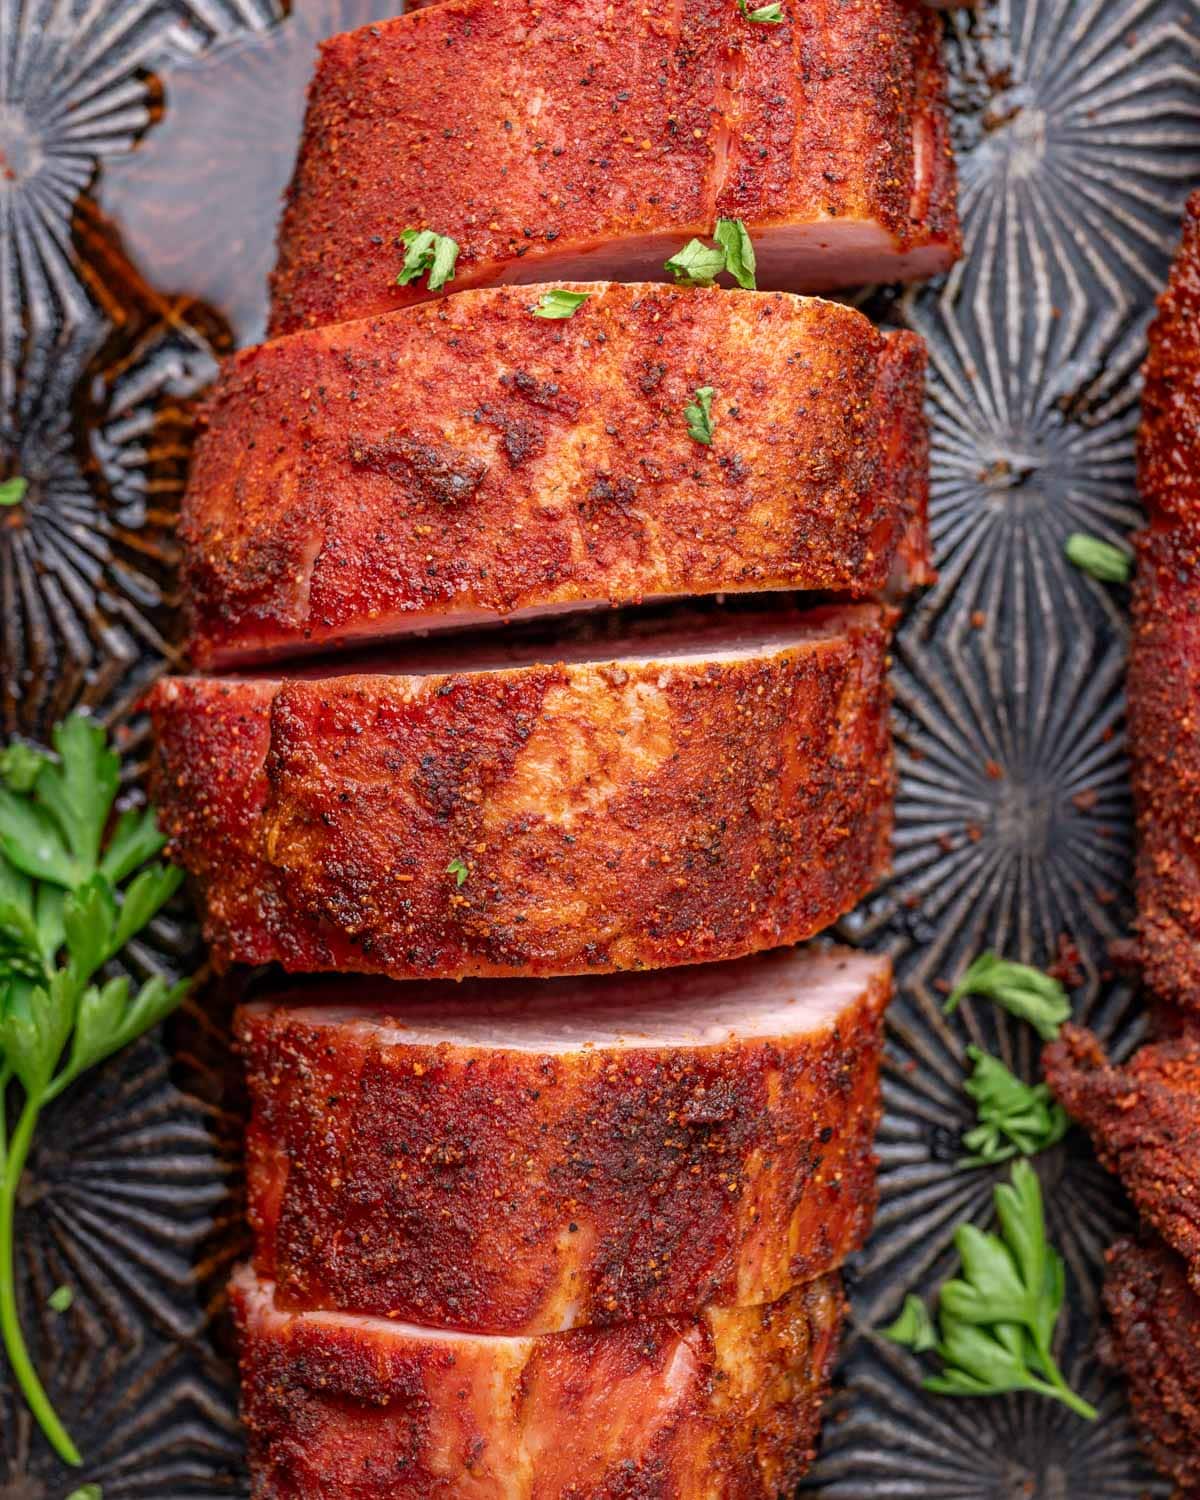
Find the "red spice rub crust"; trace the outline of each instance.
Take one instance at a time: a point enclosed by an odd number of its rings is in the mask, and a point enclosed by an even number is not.
[[[1047,1080],[1068,1111],[1090,1131],[1103,1165],[1118,1174],[1144,1219],[1184,1258],[1195,1287],[1200,1291],[1200,1042],[1184,1039],[1143,1046],[1123,1068],[1109,1065],[1098,1042],[1089,1032],[1068,1025],[1058,1041],[1045,1050]]]
[[[432,1336],[413,1327],[325,1314],[279,1314],[270,1303],[270,1289],[241,1274],[234,1281],[233,1299],[241,1330],[242,1391],[255,1500],[426,1500],[438,1494],[490,1500],[766,1500],[789,1496],[811,1459],[844,1307],[836,1277],[823,1278],[766,1307],[708,1312],[696,1322],[643,1321],[605,1330],[579,1329],[534,1339]]]
[[[591,601],[635,602],[649,596],[775,589],[825,590],[861,597],[928,579],[928,441],[923,409],[925,348],[914,334],[880,335],[853,309],[789,295],[599,283],[573,319],[549,322],[529,315],[539,288],[473,291],[388,316],[297,335],[240,353],[227,364],[207,411],[181,519],[194,660],[201,666],[464,618]],[[713,446],[690,439],[682,411],[701,384],[715,387]]]
[[[460,252],[453,289],[500,281],[542,281],[587,275],[624,280],[666,278],[661,263],[691,236],[710,234],[719,215],[743,219],[760,249],[761,286],[802,290],[932,273],[951,264],[960,248],[937,21],[916,0],[813,0],[785,8],[783,25],[757,25],[730,11],[730,0],[702,0],[662,10],[590,0],[539,7],[525,0],[447,0],[439,5],[334,38],[322,46],[298,161],[282,221],[273,292],[273,334],[386,312],[429,295],[425,282],[398,287],[401,230],[427,226],[458,241]],[[770,235],[806,235],[811,264],[799,261],[794,245],[771,248]]]
[[[1200,1500],[1200,1295],[1188,1281],[1184,1264],[1161,1244],[1121,1240],[1108,1253],[1108,1271],[1103,1296],[1111,1327],[1101,1346],[1102,1357],[1125,1373],[1136,1420],[1148,1455],[1158,1469],[1176,1480],[1176,1500]]]
[[[156,797],[175,859],[197,878],[207,901],[206,933],[219,964],[277,959],[292,971],[357,970],[408,978],[504,974],[551,975],[709,961],[801,941],[825,928],[871,890],[889,866],[893,777],[886,677],[888,620],[873,606],[801,616],[811,636],[734,659],[672,658],[549,665],[419,677],[356,676],[271,683],[168,679],[149,697],[157,733]],[[459,860],[469,875],[463,884],[450,866]],[[231,761],[232,739],[246,751]]]
[[[279,1306],[379,1314],[427,1325],[526,1335],[654,1317],[695,1317],[707,1304],[745,1306],[771,1301],[839,1264],[865,1239],[875,1204],[873,1140],[877,1122],[881,1018],[890,988],[883,964],[867,988],[825,1032],[766,1040],[731,1038],[698,1046],[589,1047],[558,1054],[446,1042],[415,1044],[369,1023],[313,1021],[292,996],[241,1011],[237,1023],[254,1109],[247,1137],[249,1200],[260,1276],[276,1283]],[[358,1012],[376,996],[343,990]],[[387,1008],[372,1017],[386,1026]]]
[[[1139,832],[1137,871],[1140,946],[1147,984],[1164,1000],[1184,1008],[1200,1008],[1200,566],[1200,197],[1197,193],[1188,204],[1181,249],[1151,332],[1143,395],[1138,477],[1150,524],[1139,540],[1129,678],[1130,743]]]

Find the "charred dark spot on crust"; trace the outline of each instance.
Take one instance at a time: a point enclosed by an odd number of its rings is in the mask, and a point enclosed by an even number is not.
[[[499,432],[506,455],[515,469],[527,460],[545,452],[545,435],[542,428],[529,420],[512,416],[504,410],[489,403],[484,403],[475,411],[475,419],[490,426]]]
[[[522,396],[537,407],[554,412],[572,421],[578,417],[581,408],[578,399],[563,391],[558,382],[551,380],[542,380],[522,369],[516,369],[511,378],[511,386]],[[507,383],[507,379],[502,377],[502,384]]]
[[[351,436],[348,446],[349,459],[354,466],[385,475],[411,489],[421,501],[444,505],[458,505],[472,498],[487,475],[487,465],[480,457],[443,445],[400,436],[370,442]]]

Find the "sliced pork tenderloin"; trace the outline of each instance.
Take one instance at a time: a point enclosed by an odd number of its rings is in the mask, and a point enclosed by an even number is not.
[[[784,6],[781,25],[754,24],[729,0],[699,0],[663,11],[584,0],[536,8],[520,0],[447,0],[441,4],[336,37],[322,46],[295,174],[282,219],[271,326],[274,334],[382,313],[430,295],[425,277],[400,287],[404,229],[431,230],[456,240],[460,251],[450,292],[485,284],[583,279],[670,280],[663,264],[692,236],[709,235],[720,216],[744,221],[755,243],[760,288],[804,291],[925,276],[947,269],[960,249],[937,17],[916,0],[819,0]]]
[[[602,284],[575,287],[589,299],[568,321],[532,317],[540,288],[477,291],[378,318],[293,336],[239,354],[227,365],[206,413],[181,520],[194,659],[201,667],[411,630],[471,624],[524,613],[688,594],[779,589],[832,591],[860,598],[929,578],[927,534],[928,443],[923,411],[924,349],[913,334],[879,335],[858,311],[818,300],[726,290]],[[684,411],[701,385],[714,388],[712,446],[692,440]]]
[[[272,1286],[242,1271],[233,1281],[233,1303],[240,1327],[243,1403],[255,1500],[427,1500],[439,1494],[466,1500],[627,1500],[769,1500],[789,1496],[811,1458],[844,1307],[836,1276],[802,1286],[777,1303],[746,1309],[709,1311],[695,1321],[651,1320],[524,1339],[431,1330],[395,1321],[328,1312],[289,1313],[277,1307]]]
[[[420,1324],[498,1333],[534,1334],[655,1317],[695,1317],[707,1306],[766,1303],[840,1264],[865,1238],[874,1206],[874,1156],[882,1014],[891,988],[888,960],[839,951],[783,950],[750,959],[633,976],[405,985],[338,980],[283,994],[240,1011],[236,1031],[247,1062],[253,1114],[247,1137],[249,1201],[260,1276],[275,1283],[278,1305],[387,1315]]]
[[[219,963],[281,961],[289,970],[361,970],[399,977],[538,976],[663,966],[735,957],[811,937],[853,906],[888,868],[893,778],[886,675],[890,617],[876,605],[675,619],[669,632],[612,638],[586,631],[549,649],[493,634],[469,658],[460,642],[432,639],[391,657],[389,672],[281,680],[165,679],[150,694],[157,737],[156,798],[175,858],[197,878],[207,902],[206,932]]]
[[[1182,244],[1149,335],[1139,438],[1139,487],[1149,524],[1138,540],[1129,677],[1130,748],[1138,823],[1137,882],[1139,940],[1147,984],[1159,998],[1186,1011],[1200,1009],[1200,737],[1193,731],[1200,703],[1200,625],[1195,582],[1200,561],[1200,192],[1191,197],[1184,219]]]

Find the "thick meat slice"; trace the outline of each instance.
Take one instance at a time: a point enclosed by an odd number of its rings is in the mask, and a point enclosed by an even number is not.
[[[272,1287],[242,1272],[232,1290],[241,1331],[243,1401],[255,1500],[429,1500],[434,1495],[466,1500],[758,1500],[787,1497],[810,1460],[844,1306],[835,1276],[804,1285],[776,1304],[740,1310],[711,1310],[695,1321],[641,1321],[606,1330],[580,1329],[531,1339],[429,1331],[409,1324],[329,1312],[285,1313],[275,1306]]]
[[[1137,869],[1140,945],[1148,984],[1162,998],[1184,1008],[1200,1008],[1200,690],[1200,382],[1200,196],[1195,195],[1188,206],[1181,249],[1150,334],[1150,354],[1145,368],[1138,478],[1150,525],[1140,538],[1129,677],[1130,744],[1139,833]]]
[[[750,960],[635,976],[400,986],[338,980],[250,1006],[237,1017],[254,1109],[247,1140],[250,1206],[260,1275],[275,1282],[280,1305],[361,1312],[482,1332],[529,1334],[655,1317],[696,1317],[704,1306],[766,1303],[837,1265],[863,1241],[872,1215],[881,1019],[891,983],[888,960],[845,952],[782,950]]]
[[[514,664],[474,669],[453,640],[421,648],[450,669],[419,675],[361,675],[283,681],[165,680],[150,695],[158,741],[156,795],[175,858],[197,877],[207,897],[207,932],[219,962],[278,960],[292,970],[351,969],[409,977],[560,974],[661,966],[738,956],[810,937],[853,906],[888,868],[892,779],[886,676],[888,622],[879,607],[745,617],[740,630],[719,613],[671,637],[562,646],[524,666],[513,640],[491,638],[490,659]]]
[[[1045,1054],[1046,1075],[1051,1086],[1069,1112],[1090,1131],[1103,1165],[1117,1173],[1144,1218],[1185,1259],[1195,1288],[1200,1292],[1200,1041],[1185,1038],[1142,1047],[1123,1068],[1109,1065],[1095,1037],[1080,1028],[1068,1027]]]
[[[915,0],[816,0],[783,7],[783,25],[759,25],[742,17],[731,0],[702,0],[664,9],[577,0],[537,8],[523,0],[447,0],[442,4],[334,38],[322,47],[298,162],[281,225],[279,264],[272,283],[274,334],[381,313],[429,295],[426,278],[399,287],[403,230],[427,228],[453,238],[461,247],[451,291],[482,284],[580,279],[670,280],[662,264],[693,235],[709,235],[720,216],[742,219],[754,239],[760,288],[810,291],[861,282],[919,277],[946,269],[959,252],[954,175],[944,104],[938,20]]]
[[[736,291],[597,284],[571,320],[551,322],[529,315],[541,288],[480,290],[379,318],[292,336],[237,355],[225,368],[198,444],[181,523],[196,661],[200,666],[413,629],[467,624],[517,613],[662,596],[770,589],[827,590],[861,597],[928,578],[924,345],[912,334],[879,335],[859,312],[823,301]],[[714,387],[714,442],[707,448],[690,438],[684,412],[698,386]]]

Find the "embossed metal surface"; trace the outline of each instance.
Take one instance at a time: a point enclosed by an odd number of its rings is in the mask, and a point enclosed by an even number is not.
[[[910,1287],[930,1288],[949,1266],[949,1234],[962,1216],[988,1217],[993,1173],[956,1171],[965,1044],[981,1040],[1030,1077],[1037,1063],[1029,1033],[970,1006],[950,1023],[939,1014],[946,981],[982,946],[1078,968],[1077,1009],[1121,1050],[1138,1038],[1138,1000],[1106,954],[1129,920],[1130,812],[1124,765],[1121,689],[1127,599],[1064,564],[1061,543],[1076,528],[1119,539],[1137,520],[1132,467],[1139,359],[1153,296],[1165,272],[1186,190],[1200,180],[1200,3],[1196,0],[1000,0],[947,18],[968,256],[943,284],[860,299],[876,316],[920,330],[931,343],[935,459],[934,524],[941,579],[905,622],[896,654],[897,715],[903,763],[895,881],[845,926],[854,939],[895,953],[903,985],[892,1014],[882,1151],[883,1202],[873,1240],[852,1269],[854,1316],[839,1391],[808,1491],[849,1500],[1067,1500],[1166,1495],[1140,1461],[1120,1390],[1094,1359],[1100,1255],[1126,1211],[1076,1133],[1037,1162],[1072,1284],[1065,1364],[1103,1415],[1092,1427],[1036,1398],[955,1403],[922,1395],[916,1361],[876,1334]],[[276,201],[289,168],[315,38],[401,8],[374,0],[244,0],[0,0],[0,478],[19,471],[31,481],[25,504],[0,514],[0,730],[37,736],[76,701],[102,709],[138,748],[137,693],[172,657],[178,628],[171,528],[190,443],[189,405],[225,348],[260,331]],[[225,1038],[230,996],[210,989],[167,1029],[75,1087],[46,1123],[21,1191],[20,1296],[40,1365],[108,1500],[200,1500],[246,1493],[221,1283],[243,1247],[237,1165],[241,1089]],[[62,1500],[78,1483],[54,1462],[0,1376],[0,1500]],[[184,963],[193,937],[182,914],[160,921],[138,964]],[[45,1298],[62,1281],[78,1291],[68,1314],[51,1313]]]

